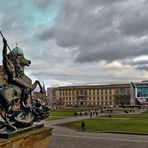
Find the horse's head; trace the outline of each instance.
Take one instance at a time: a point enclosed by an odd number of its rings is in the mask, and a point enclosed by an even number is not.
[[[18,56],[18,58],[20,65],[24,67],[25,66],[29,66],[31,63],[31,61],[26,59],[25,57],[21,55],[22,56]]]
[[[16,64],[17,64],[22,67],[27,66],[29,66],[31,63],[31,61],[26,59],[24,56],[23,51],[18,47],[14,48],[12,51],[12,55],[15,56]]]

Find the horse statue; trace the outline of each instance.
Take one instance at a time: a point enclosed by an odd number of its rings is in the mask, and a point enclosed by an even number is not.
[[[24,56],[23,52],[18,46],[8,53],[7,52],[7,47],[9,47],[5,38],[3,36],[3,54],[2,52],[3,58],[3,66],[4,72],[6,79],[6,84],[1,85],[0,88],[0,114],[4,121],[3,123],[9,128],[15,130],[19,129],[17,128],[22,128],[30,126],[35,122],[39,121],[47,117],[48,115],[48,109],[44,103],[38,100],[34,101],[33,99],[32,101],[31,94],[32,92],[36,87],[38,85],[40,89],[40,92],[43,93],[43,90],[41,85],[39,81],[37,79],[33,84],[31,79],[24,73],[25,66],[29,66],[31,63],[31,61],[26,59]]]

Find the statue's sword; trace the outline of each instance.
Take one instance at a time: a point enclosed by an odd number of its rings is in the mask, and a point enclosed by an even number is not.
[[[0,33],[3,39],[4,38],[5,39],[1,31],[0,32]],[[8,44],[7,45],[7,46],[10,52],[11,52],[11,50]]]

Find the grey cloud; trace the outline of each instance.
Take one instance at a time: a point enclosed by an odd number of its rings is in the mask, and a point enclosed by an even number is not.
[[[147,71],[148,69],[148,59],[146,60],[147,59],[135,61],[131,60],[127,59],[129,60],[125,60],[121,61],[122,64],[129,65],[133,67],[138,70],[142,70]]]
[[[147,4],[144,8],[143,6],[143,10],[139,10],[135,12],[128,12],[129,14],[123,16],[125,17],[122,17],[122,19],[120,23],[120,28],[122,32],[128,35],[137,36],[142,36],[147,35],[148,31],[148,21],[147,12],[148,14],[147,8],[148,10]]]
[[[137,71],[138,70],[141,70],[148,71],[148,64],[144,64],[146,65],[140,65],[136,66]]]
[[[66,48],[77,48],[77,56],[75,60],[77,62],[91,62],[99,60],[106,60],[107,62],[126,58],[130,57],[131,58],[136,56],[143,55],[147,54],[147,50],[148,44],[144,42],[142,43],[136,43],[130,42],[131,37],[130,36],[134,34],[138,41],[138,37],[135,35],[142,35],[140,36],[146,35],[148,28],[147,29],[148,23],[147,15],[148,9],[141,3],[140,9],[136,9],[130,14],[128,14],[132,6],[130,8],[128,1],[121,1],[113,0],[109,1],[105,0],[97,0],[93,1],[89,0],[83,1],[79,0],[75,1],[71,1],[65,0],[63,11],[64,11],[63,16],[58,17],[55,24],[52,28],[47,28],[42,32],[40,32],[39,39],[44,40],[55,39],[58,46]],[[113,4],[115,5],[106,5],[107,3]],[[123,2],[125,3],[123,8]],[[137,15],[138,13],[141,13],[137,16]]]
[[[133,76],[129,78],[124,76],[116,77],[115,77],[113,73],[111,74],[106,75],[106,73],[103,74],[105,75],[99,75],[99,77],[96,73],[90,72],[90,70],[89,68],[87,73],[83,72],[79,74],[74,71],[74,72],[67,71],[63,72],[55,72],[53,68],[52,70],[48,71],[48,72],[40,70],[33,71],[31,72],[35,77],[40,78],[42,75],[42,78],[47,79],[62,81],[69,82],[81,82],[81,84],[83,83],[87,84],[85,83],[89,83],[93,84],[91,83],[97,84],[97,83],[101,84],[102,82],[102,84],[109,83],[107,84],[112,83],[123,83],[123,82],[127,83],[127,81],[136,80],[141,80],[141,78],[139,77]]]
[[[11,17],[13,16],[6,16],[8,17],[3,17],[0,24],[1,25],[1,29],[6,31],[10,31],[14,29],[15,27],[16,21],[16,17],[15,16]]]
[[[51,39],[51,36],[56,39],[57,43],[59,46],[68,47],[80,46],[88,42],[89,41],[90,45],[93,41],[96,42],[96,38],[100,38],[101,35],[104,35],[104,32],[101,30],[105,30],[105,31],[109,28],[104,28],[105,24],[107,24],[107,27],[111,28],[110,27],[112,23],[112,19],[110,18],[109,17],[112,13],[116,13],[113,11],[114,12],[110,12],[107,8],[103,8],[105,9],[105,13],[99,14],[93,14],[94,9],[99,9],[100,7],[100,5],[96,5],[94,2],[92,6],[92,2],[87,0],[85,3],[88,3],[87,6],[80,2],[77,5],[77,1],[74,3],[73,1],[72,3],[67,1],[65,4],[64,11],[65,11],[64,16],[63,18],[57,18],[60,19],[56,21],[56,25],[50,30],[45,30],[40,36],[41,39],[43,40],[47,39]],[[109,19],[104,19],[104,18],[108,16],[108,18]],[[99,18],[101,14],[101,19]],[[97,43],[100,40],[98,39]],[[107,12],[109,11],[110,13]]]
[[[121,63],[134,66],[142,65],[144,65],[148,64],[148,60],[143,60],[137,61],[127,60],[129,61],[124,61]]]
[[[108,4],[119,3],[124,2],[128,0],[99,0],[99,3],[106,4]]]
[[[16,17],[5,17],[1,23],[2,28],[10,33],[10,29],[19,34],[20,32],[20,39],[24,42],[23,38],[27,39],[24,45],[27,49],[27,53],[31,56],[32,64],[30,74],[36,78],[69,81],[74,82],[78,81],[89,82],[94,82],[109,81],[107,82],[124,81],[140,78],[141,70],[147,70],[147,61],[140,61],[134,62],[131,60],[135,57],[148,54],[148,42],[146,42],[148,25],[147,17],[148,10],[146,5],[142,4],[143,1],[139,2],[139,0],[76,0],[72,1],[68,0],[63,0],[62,8],[57,18],[56,16],[53,24],[46,24],[30,27],[31,26],[26,26],[21,33],[15,24]],[[124,73],[116,71],[111,68],[106,68],[106,64],[103,65],[102,63],[115,61],[116,59],[126,65],[130,65],[136,69],[132,71],[140,70],[132,78],[128,78]],[[33,7],[38,8],[42,11],[55,0],[36,0],[32,0]],[[92,68],[93,64],[90,62],[94,62],[95,68]],[[145,39],[140,39],[145,35]],[[133,10],[132,3],[134,3],[134,8]],[[84,74],[88,72],[88,76]],[[86,66],[86,69],[81,68]],[[99,60],[104,62],[98,62]],[[125,61],[127,59],[130,61]]]
[[[54,1],[52,0],[32,0],[33,4],[40,8],[41,9],[45,9]]]
[[[41,33],[38,34],[38,35],[40,39],[40,40],[45,41],[49,39],[52,39],[53,38],[53,34],[54,32],[53,31],[49,29],[50,30],[46,30]]]
[[[78,55],[75,60],[81,63],[82,62],[88,62],[100,60],[107,60],[105,61],[110,62],[116,60],[120,60],[126,58],[133,58],[140,55],[145,55],[147,52],[148,42],[147,44],[145,43],[138,45],[136,45],[128,43],[128,39],[124,39],[126,40],[121,40],[116,43],[117,42],[109,43],[111,44],[106,44],[102,46],[98,46],[98,48],[96,47],[95,49],[91,50],[91,47],[85,54],[85,50],[82,50]]]

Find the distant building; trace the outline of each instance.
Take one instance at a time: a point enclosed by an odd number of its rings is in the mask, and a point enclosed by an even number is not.
[[[52,105],[54,103],[54,99],[53,90],[55,88],[50,87],[48,88],[47,89],[47,94],[48,106]]]
[[[50,98],[55,105],[74,106],[99,106],[118,105],[126,105],[130,104],[130,84],[113,84],[109,85],[94,85],[76,86],[67,86],[51,88],[48,88],[47,91],[48,98]]]
[[[132,81],[131,85],[130,89],[131,87],[131,94],[130,92],[131,96],[130,103],[133,104],[137,104],[148,105],[148,81],[142,81],[144,82],[139,82],[133,83]]]
[[[6,82],[4,73],[3,68],[2,64],[1,66],[0,64],[0,85],[3,84],[7,83]]]
[[[43,85],[43,93],[42,93],[38,91],[34,91],[32,97],[32,99],[38,99],[39,98],[40,99],[47,104],[48,104],[47,95],[46,97],[46,92],[44,84]]]
[[[34,91],[33,94],[32,98],[34,99],[38,99],[38,98],[45,102],[46,104],[47,102],[46,93],[41,93],[38,91]]]

